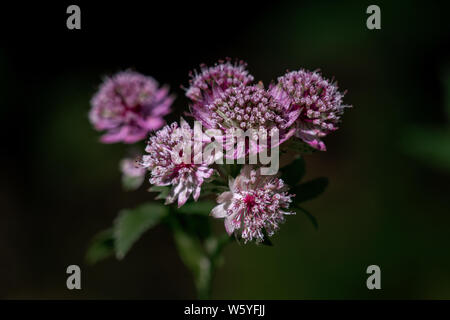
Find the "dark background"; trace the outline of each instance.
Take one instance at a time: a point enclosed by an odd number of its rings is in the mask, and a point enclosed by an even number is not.
[[[450,298],[450,219],[449,201],[450,143],[449,125],[450,113],[449,35],[448,8],[434,1],[380,1],[372,2],[302,1],[273,3],[249,2],[162,3],[133,1],[96,3],[76,1],[70,3],[2,5],[0,16],[0,113],[2,138],[0,169],[0,297],[41,299],[118,298],[130,299],[195,298],[194,287],[189,274],[178,257],[170,233],[163,227],[157,227],[143,237],[122,262],[111,259],[94,266],[84,264],[84,255],[90,239],[96,232],[109,226],[119,210],[150,199],[144,188],[132,193],[122,191],[117,161],[130,149],[124,145],[103,145],[88,121],[89,101],[104,76],[129,68],[154,77],[161,83],[167,83],[178,96],[168,121],[177,120],[188,104],[180,85],[188,86],[188,72],[203,62],[210,64],[223,57],[241,58],[248,62],[251,74],[266,84],[288,70],[320,68],[326,77],[336,77],[342,90],[349,90],[344,101],[355,107],[346,111],[341,129],[325,139],[329,151],[307,156],[307,179],[326,175],[331,183],[325,194],[305,205],[319,220],[319,231],[315,230],[304,216],[291,217],[274,238],[275,247],[230,245],[225,252],[225,263],[215,278],[213,298],[230,299],[393,299],[411,299]],[[82,291],[66,290],[66,266],[77,263],[82,269]],[[382,273],[382,290],[369,291],[366,287],[366,267],[372,264],[380,265]],[[82,30],[66,30],[66,7],[77,3],[81,8]],[[366,29],[366,7],[377,3],[381,8],[382,30]]]

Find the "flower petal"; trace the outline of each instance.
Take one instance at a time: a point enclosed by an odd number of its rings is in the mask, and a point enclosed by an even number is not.
[[[222,218],[227,217],[227,212],[225,208],[226,204],[227,203],[222,203],[213,208],[210,214],[212,216],[216,218]]]

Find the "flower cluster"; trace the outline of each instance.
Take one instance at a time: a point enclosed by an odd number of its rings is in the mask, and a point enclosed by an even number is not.
[[[269,142],[265,148],[272,149],[290,139],[301,139],[301,146],[308,146],[318,150],[327,150],[322,138],[336,130],[346,107],[343,103],[344,93],[340,92],[335,82],[323,78],[320,73],[303,70],[289,72],[279,78],[266,89],[261,82],[254,84],[254,78],[246,69],[247,65],[241,61],[233,63],[228,59],[220,61],[211,67],[201,65],[200,71],[191,73],[186,95],[190,102],[190,115],[207,130],[193,128],[184,119],[164,126],[163,116],[169,113],[173,98],[166,87],[159,88],[155,79],[130,71],[122,72],[106,80],[92,100],[90,119],[96,129],[108,131],[101,139],[107,143],[120,141],[131,143],[144,139],[150,131],[160,129],[152,133],[138,167],[128,158],[120,164],[125,177],[143,178],[147,170],[150,174],[149,183],[159,187],[167,187],[166,204],[177,203],[178,207],[183,206],[191,196],[197,202],[203,188],[207,183],[211,191],[218,186],[227,190],[218,195],[217,204],[211,211],[212,217],[224,219],[227,234],[234,234],[246,242],[252,241],[261,242],[278,230],[286,215],[295,214],[290,208],[295,198],[279,174],[264,175],[262,162],[244,165],[237,176],[232,176],[218,160],[228,156],[225,152],[209,153],[212,140],[219,141],[226,150],[236,144],[235,131],[266,132]],[[264,150],[259,146],[253,149],[251,140],[242,153],[232,153],[232,159],[245,159]],[[231,144],[227,140],[229,136],[233,137]]]
[[[194,145],[194,138],[193,131],[183,119],[180,126],[175,122],[163,128],[150,138],[145,150],[148,154],[142,157],[142,167],[146,168],[151,172],[150,183],[159,186],[171,186],[171,190],[166,199],[166,204],[170,204],[177,200],[178,207],[184,205],[192,193],[195,201],[199,198],[202,184],[207,179],[212,176],[213,170],[207,161],[197,161],[194,154],[191,151]]]
[[[213,67],[209,68],[202,66],[202,72],[194,77],[190,82],[190,86],[187,90],[186,95],[191,101],[191,112],[194,118],[202,123],[206,129],[220,129],[220,139],[227,140],[227,136],[236,129],[247,130],[263,130],[271,134],[276,131],[279,137],[279,143],[286,141],[294,134],[295,129],[292,125],[300,114],[300,107],[280,103],[272,96],[271,91],[265,90],[261,83],[256,85],[252,84],[253,78],[246,69],[246,64],[242,62],[233,64],[229,60],[220,62]],[[261,147],[257,145],[253,152],[261,151]],[[234,153],[234,159],[242,155],[239,153]],[[223,140],[225,146],[230,144]],[[244,153],[252,152],[251,148]],[[277,143],[270,146],[276,147]]]
[[[196,71],[190,73],[190,78],[189,82],[190,86],[186,91],[186,95],[193,103],[191,111],[197,120],[198,118],[206,128],[210,128],[209,125],[210,114],[206,107],[216,99],[222,93],[229,88],[236,87],[249,84],[253,81],[254,77],[247,72],[245,63],[241,61],[232,64],[229,58],[225,61],[221,60],[214,66],[209,68],[205,65],[201,65],[200,74]]]
[[[290,72],[279,78],[277,85],[271,84],[270,91],[273,97],[281,104],[286,107],[292,107],[300,110],[300,114],[295,123],[296,129],[296,136],[312,147],[322,151],[326,150],[325,144],[320,140],[329,133],[338,129],[337,125],[340,121],[340,118],[347,106],[342,104],[342,100],[345,93],[339,92],[336,83],[323,78],[318,72],[311,72],[304,70]]]
[[[173,96],[169,95],[169,91],[167,87],[159,88],[158,82],[152,78],[132,71],[124,71],[104,81],[96,95],[92,99],[91,103],[92,107],[89,116],[91,122],[96,129],[101,131],[106,130],[106,134],[102,136],[101,141],[105,143],[113,143],[117,142],[134,143],[145,138],[149,131],[159,129],[164,125],[164,121],[162,117],[170,112],[170,107],[173,101]]]
[[[296,119],[296,114],[292,115],[286,112],[282,105],[275,100],[268,92],[259,86],[255,85],[251,86],[242,86],[229,88],[210,104],[207,107],[211,113],[210,123],[212,127],[226,130],[231,128],[252,129],[258,129],[262,126],[268,129],[274,127],[282,129],[286,129],[292,121]]]
[[[250,165],[245,165],[236,179],[231,179],[229,183],[230,191],[223,192],[217,199],[218,205],[212,210],[211,215],[216,218],[224,218],[226,230],[230,235],[238,229],[244,242],[255,240],[258,242],[264,241],[264,231],[270,236],[279,228],[279,224],[284,222],[284,215],[294,214],[294,212],[287,211],[292,200],[293,195],[287,193],[288,188],[281,179],[275,176],[265,176],[260,174],[260,169],[253,169]]]

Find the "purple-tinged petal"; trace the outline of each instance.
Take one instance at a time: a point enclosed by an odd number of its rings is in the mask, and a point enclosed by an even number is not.
[[[226,204],[227,203],[221,203],[213,208],[210,214],[212,216],[216,218],[224,218],[227,216],[227,212],[225,208]]]
[[[170,112],[170,106],[173,101],[173,97],[168,95],[168,88],[158,89],[158,84],[153,78],[142,75],[136,72],[129,71],[125,71],[105,80],[98,91],[91,100],[91,109],[89,113],[89,118],[95,129],[108,131],[100,141],[107,143],[121,142],[132,143],[145,139],[149,131],[158,129],[164,125],[162,117]],[[119,129],[127,127],[133,128],[126,132]]]

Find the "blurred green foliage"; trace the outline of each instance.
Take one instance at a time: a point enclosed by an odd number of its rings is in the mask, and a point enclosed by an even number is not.
[[[443,102],[443,113],[447,116],[443,120],[444,123],[439,127],[411,125],[405,127],[403,137],[401,141],[401,146],[405,151],[408,154],[418,159],[422,162],[430,166],[440,168],[444,170],[450,171],[450,71],[446,67],[442,79],[442,84],[444,101]]]

